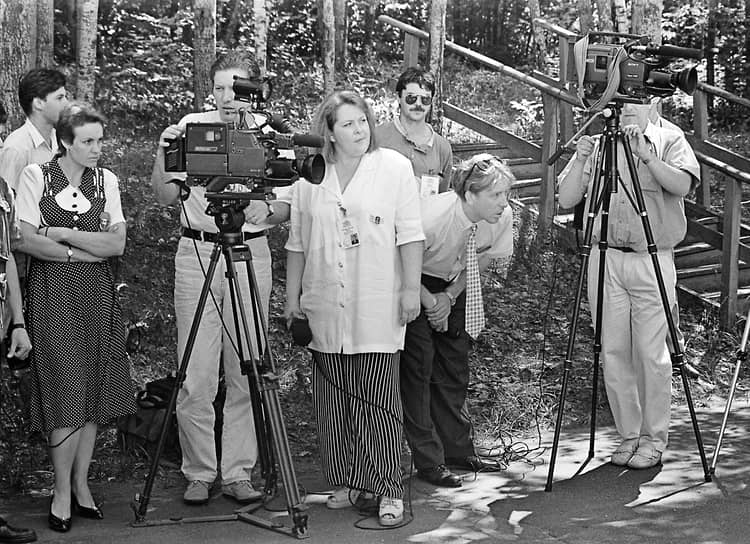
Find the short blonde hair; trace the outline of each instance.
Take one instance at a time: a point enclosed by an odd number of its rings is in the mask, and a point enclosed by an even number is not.
[[[323,145],[321,152],[327,162],[334,164],[336,148],[335,143],[332,139],[334,126],[336,122],[338,109],[344,105],[350,105],[358,108],[365,114],[370,131],[370,141],[367,153],[378,148],[375,137],[375,119],[371,109],[368,104],[356,91],[350,90],[335,91],[335,92],[328,96],[318,108],[312,122],[311,132],[322,137]]]
[[[463,201],[467,191],[477,194],[499,182],[506,182],[509,188],[514,184],[515,178],[510,169],[502,160],[487,153],[480,153],[462,162],[453,170],[452,183],[454,190]]]

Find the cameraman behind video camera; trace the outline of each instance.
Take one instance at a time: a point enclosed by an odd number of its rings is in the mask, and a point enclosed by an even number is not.
[[[212,404],[218,389],[220,356],[223,352],[226,395],[223,415],[221,472],[223,493],[243,503],[260,499],[261,495],[251,484],[251,472],[257,460],[257,447],[248,381],[241,373],[238,357],[233,347],[235,331],[229,288],[225,276],[226,264],[223,259],[218,262],[211,286],[212,297],[205,306],[184,381],[178,395],[176,411],[183,459],[182,470],[188,482],[183,501],[189,504],[203,504],[208,501],[210,488],[216,478],[218,470],[214,434],[215,415]],[[213,218],[205,213],[208,203],[203,186],[193,186],[183,205],[181,216],[182,232],[175,260],[175,308],[178,337],[178,360],[182,358],[213,246],[218,236],[218,228]],[[180,196],[180,187],[169,180],[186,178],[186,173],[164,172],[164,150],[171,140],[182,137],[187,123],[239,123],[243,103],[236,100],[233,88],[234,77],[259,79],[260,71],[254,56],[242,51],[231,51],[215,61],[211,69],[214,96],[218,110],[188,114],[176,125],[169,126],[161,134],[152,175],[152,185],[160,205],[175,204]],[[253,266],[263,309],[267,317],[271,285],[271,256],[264,230],[289,218],[290,204],[287,189],[275,189],[278,198],[272,202],[253,200],[244,210],[243,238],[251,250]],[[257,319],[252,311],[251,296],[245,266],[237,266],[238,281],[248,316]],[[252,127],[255,118],[249,108],[244,121]],[[286,132],[286,126],[267,128]],[[222,319],[228,328],[223,330]]]
[[[667,442],[670,413],[672,367],[668,343],[668,327],[641,219],[627,196],[628,190],[632,195],[632,185],[622,143],[617,144],[619,179],[625,187],[612,193],[609,212],[603,306],[601,344],[604,381],[611,410],[622,441],[610,458],[613,464],[642,470],[659,464]],[[699,180],[699,164],[682,132],[657,126],[651,122],[657,102],[649,104],[622,104],[620,123],[625,137],[629,139],[657,250],[657,256],[673,316],[677,313],[676,282],[673,249],[685,236],[687,227],[683,198]],[[562,207],[574,207],[587,193],[586,214],[599,196],[590,194],[598,139],[583,135],[578,142],[575,154],[559,177],[559,202]],[[596,245],[599,241],[601,214],[600,209],[595,221],[587,278],[588,298],[594,320],[600,253]]]

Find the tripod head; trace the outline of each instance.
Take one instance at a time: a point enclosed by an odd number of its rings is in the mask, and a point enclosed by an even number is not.
[[[246,220],[244,213],[245,208],[254,200],[261,200],[265,202],[270,199],[268,194],[256,192],[211,192],[207,191],[205,195],[208,202],[208,206],[205,211],[206,215],[212,216],[221,236],[221,240],[230,244],[242,242],[241,229]]]

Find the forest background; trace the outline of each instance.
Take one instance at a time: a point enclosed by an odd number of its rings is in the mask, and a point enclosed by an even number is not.
[[[525,72],[538,69],[554,74],[556,42],[535,37],[532,19],[539,16],[571,30],[605,27],[605,19],[597,15],[602,5],[651,6],[659,9],[662,41],[708,51],[710,59],[700,65],[701,78],[750,99],[750,2],[739,0],[668,1],[530,0],[381,1],[265,0],[263,13],[249,0],[200,1],[168,0],[27,0],[0,0],[0,95],[11,113],[10,131],[22,121],[15,94],[20,67],[52,64],[68,74],[70,93],[93,103],[109,117],[104,164],[118,175],[128,227],[127,253],[115,263],[116,279],[129,332],[128,350],[138,386],[176,370],[176,337],[172,295],[174,254],[179,233],[178,208],[157,206],[148,181],[159,131],[192,110],[212,107],[211,99],[192,75],[202,61],[198,55],[208,12],[217,53],[232,47],[258,48],[255,26],[259,15],[267,17],[265,46],[268,74],[273,77],[274,93],[267,109],[286,117],[303,133],[327,88],[355,88],[368,98],[380,122],[396,112],[395,81],[402,68],[402,39],[400,32],[376,20],[382,13],[426,30],[434,3],[445,8],[445,38]],[[516,209],[516,250],[507,275],[493,274],[483,280],[489,325],[473,349],[469,406],[481,444],[507,461],[518,456],[539,455],[539,434],[550,426],[557,403],[578,266],[575,253],[552,237],[539,239],[525,212]],[[446,54],[443,63],[443,92],[453,103],[526,139],[540,138],[543,106],[538,92]],[[283,305],[286,228],[282,226],[270,232],[275,278],[269,329],[281,379],[281,396],[293,454],[297,460],[315,460],[317,444],[311,401],[309,356],[294,346],[279,321]],[[4,396],[0,418],[0,493],[47,489],[52,485],[43,437],[28,434],[25,413],[26,383],[5,371],[0,385]],[[736,334],[720,332],[710,310],[685,307],[682,321],[688,341],[686,357],[702,373],[693,392],[699,405],[726,391],[728,367],[737,344]],[[565,425],[588,423],[592,356],[586,305],[576,345],[576,365],[569,388]],[[128,478],[142,474],[148,462],[142,451],[121,451],[115,426],[100,432],[93,477]],[[711,126],[716,142],[741,151],[747,144],[747,115],[718,100],[713,105]],[[690,97],[676,95],[667,107],[670,118],[688,128],[692,114]],[[483,138],[445,120],[437,126],[453,142],[480,142]],[[323,18],[334,8],[336,64],[331,72],[324,44],[331,37]],[[600,423],[610,422],[606,397],[599,391]],[[19,47],[15,39],[36,40],[40,47]],[[675,402],[682,400],[680,383],[675,382]],[[420,62],[429,64],[428,51],[421,51]],[[24,29],[35,31],[23,38]]]

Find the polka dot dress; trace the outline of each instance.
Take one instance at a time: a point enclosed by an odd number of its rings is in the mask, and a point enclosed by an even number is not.
[[[109,263],[52,262],[32,258],[27,281],[27,318],[32,344],[32,398],[31,409],[32,429],[48,433],[55,429],[68,427],[77,428],[88,422],[103,424],[117,416],[135,412],[134,392],[125,349],[125,333]],[[42,164],[45,186],[39,205],[44,225],[65,227],[92,232],[100,231],[100,218],[105,206],[103,178],[100,170],[85,169],[79,188],[72,188],[57,162]]]

